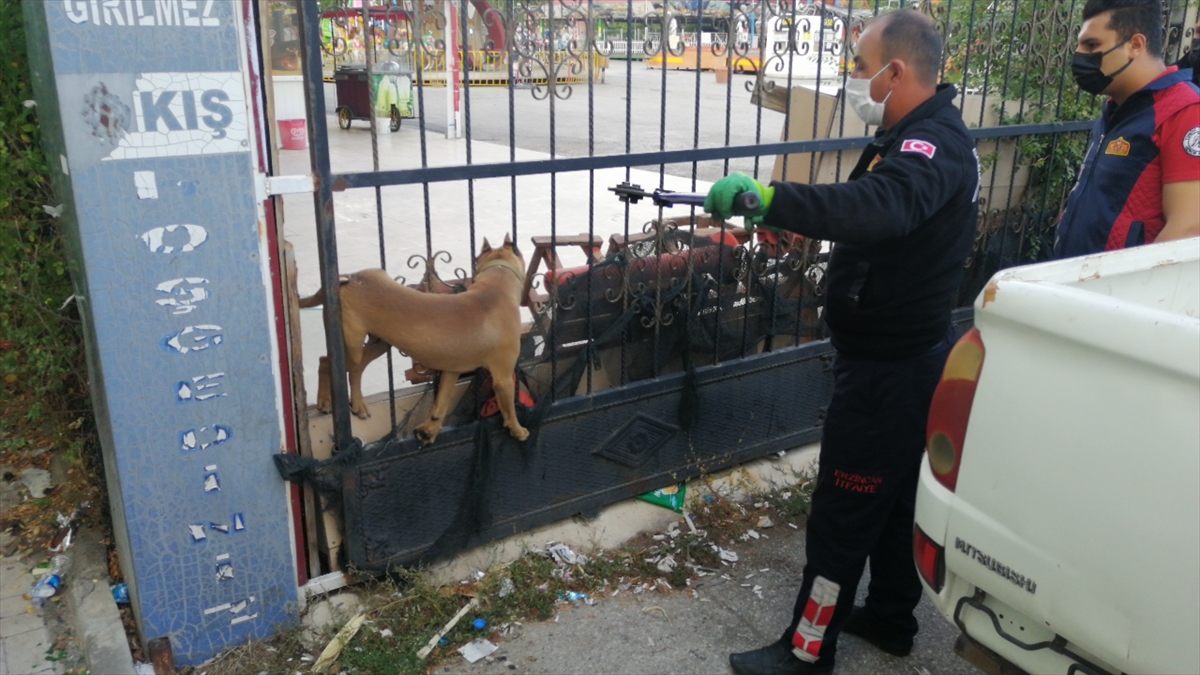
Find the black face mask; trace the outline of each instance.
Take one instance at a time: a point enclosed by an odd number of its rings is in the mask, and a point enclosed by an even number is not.
[[[1124,45],[1128,41],[1123,41],[1109,50],[1101,53],[1087,53],[1075,52],[1072,61],[1072,70],[1074,78],[1080,88],[1086,92],[1097,95],[1101,93],[1112,83],[1113,79],[1132,64],[1133,59],[1112,74],[1107,75],[1102,72],[1102,63],[1105,56]]]

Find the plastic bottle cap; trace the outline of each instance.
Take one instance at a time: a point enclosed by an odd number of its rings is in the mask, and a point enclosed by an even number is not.
[[[480,630],[484,629],[487,625],[486,620],[482,618],[478,618],[473,621],[473,626],[476,630]]]

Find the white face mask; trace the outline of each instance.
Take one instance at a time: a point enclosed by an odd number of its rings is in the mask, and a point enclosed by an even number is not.
[[[890,90],[883,102],[876,102],[871,98],[870,87],[874,79],[887,70],[889,66],[885,66],[870,79],[847,79],[844,91],[847,103],[866,124],[872,126],[878,126],[883,122],[886,103],[891,94]]]

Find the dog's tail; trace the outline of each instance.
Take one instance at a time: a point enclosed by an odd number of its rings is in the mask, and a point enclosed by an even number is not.
[[[306,308],[317,307],[323,305],[325,300],[324,290],[320,289],[314,294],[310,296],[300,298],[298,303],[300,308]]]
[[[300,308],[309,308],[323,305],[325,301],[324,289],[319,289],[316,293],[310,296],[299,299],[298,303]],[[351,279],[351,275],[339,275],[339,286],[347,284]]]

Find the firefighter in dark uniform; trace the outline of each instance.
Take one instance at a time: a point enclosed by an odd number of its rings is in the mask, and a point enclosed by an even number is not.
[[[1190,70],[1166,66],[1163,60],[1162,3],[1158,0],[1087,0],[1071,69],[1077,84],[1085,92],[1108,97],[1094,127],[1084,162],[1056,230],[1054,257],[1064,258],[1200,236],[1200,93]]]
[[[754,651],[730,655],[735,673],[824,674],[833,669],[838,634],[845,629],[893,655],[908,655],[918,628],[913,612],[923,593],[912,555],[915,498],[929,405],[950,347],[950,316],[975,233],[980,169],[975,146],[954,104],[956,88],[936,84],[942,56],[940,34],[928,18],[909,9],[884,14],[870,23],[858,41],[854,73],[846,88],[846,101],[867,123],[881,128],[845,184],[811,185],[776,182],[766,187],[746,175],[727,176],[712,187],[704,208],[718,217],[747,216],[747,222],[835,242],[829,264],[825,316],[836,350],[834,390],[824,424],[817,485],[807,529],[806,564],[792,619],[780,641]],[[754,213],[737,213],[736,196],[745,191],[757,191],[763,206]],[[855,593],[869,557],[872,576],[865,607],[854,608]]]

